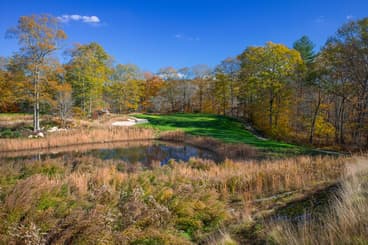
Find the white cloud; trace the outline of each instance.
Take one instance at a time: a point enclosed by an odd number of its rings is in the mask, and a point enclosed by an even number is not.
[[[100,19],[96,16],[83,16],[82,18],[83,22],[88,23],[99,23],[100,21]]]
[[[79,15],[68,15],[70,16],[66,15],[62,16],[66,18],[66,20],[73,20],[77,21],[81,19],[81,16]]]
[[[179,34],[175,34],[174,37],[175,38],[179,40],[194,41],[199,41],[200,39],[199,37],[195,37],[189,36],[183,34],[177,33]]]
[[[351,20],[355,17],[352,15],[347,15],[346,18],[347,20]]]
[[[95,16],[85,16],[74,14],[72,15],[62,15],[56,18],[61,22],[66,23],[67,23],[71,21],[81,21],[85,23],[100,23],[100,21],[99,17]]]

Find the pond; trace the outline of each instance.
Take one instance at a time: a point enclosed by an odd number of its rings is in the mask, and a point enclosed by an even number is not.
[[[0,158],[15,159],[21,159],[42,160],[48,158],[54,158],[58,157],[71,158],[78,156],[90,156],[105,160],[122,160],[128,163],[135,163],[139,162],[145,165],[158,162],[162,165],[167,164],[172,159],[186,162],[192,157],[214,160],[216,162],[220,160],[216,153],[185,144],[181,144],[158,141],[131,141],[129,142],[94,144],[80,145],[54,148],[54,149],[11,152],[4,153],[0,153]]]

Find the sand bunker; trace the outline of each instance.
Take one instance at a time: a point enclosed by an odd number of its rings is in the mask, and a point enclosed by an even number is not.
[[[112,123],[112,126],[133,126],[137,124],[149,123],[148,122],[148,120],[146,119],[133,118],[129,118],[129,119],[126,120],[128,121],[117,121]]]

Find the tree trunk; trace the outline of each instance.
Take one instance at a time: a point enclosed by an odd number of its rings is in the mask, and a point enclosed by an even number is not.
[[[338,108],[335,109],[335,130],[336,128],[335,137],[335,142],[338,144],[344,144],[344,131],[343,126],[344,128],[344,121],[343,123],[344,117],[344,109],[346,97],[342,97],[341,100],[340,104],[339,102]]]
[[[202,88],[200,88],[199,95],[200,96],[199,101],[200,99],[199,104],[199,112],[202,112],[202,99],[203,93]]]
[[[92,97],[90,97],[89,106],[89,116],[92,116]]]
[[[310,131],[309,142],[311,144],[313,144],[314,133],[316,120],[317,117],[319,112],[321,101],[321,91],[319,91],[318,94],[318,101],[313,115],[311,127]]]
[[[269,107],[269,126],[270,130],[272,130],[273,122],[273,104],[274,100],[273,93],[274,92],[270,91]]]
[[[344,97],[341,103],[340,116],[340,131],[339,136],[340,134],[339,143],[341,144],[345,144],[344,133],[344,113],[345,99]]]
[[[34,97],[35,95],[34,107],[33,124],[34,132],[36,132],[40,130],[39,115],[39,96],[40,98],[39,89],[39,71],[37,66],[34,77]]]
[[[362,146],[363,140],[363,133],[365,126],[364,119],[367,112],[367,100],[365,94],[359,96],[357,110],[356,108],[357,113],[356,124],[357,125],[355,130],[354,131],[354,138],[353,136],[354,143],[360,147]]]
[[[182,109],[183,114],[184,113],[186,109],[186,99],[187,101],[186,94],[186,82],[184,85],[183,94]]]
[[[279,119],[279,115],[281,103],[281,97],[279,93],[276,97],[276,112],[274,113],[275,115],[275,117],[274,124],[277,129]]]
[[[222,108],[223,106],[222,110],[223,108],[223,115],[226,115],[226,99],[227,101],[226,94],[226,88],[224,85],[223,90],[223,103]]]
[[[234,78],[233,76],[230,80],[230,91],[231,107],[231,115],[233,118],[234,114],[234,86],[233,88],[234,84],[233,85],[234,81]]]

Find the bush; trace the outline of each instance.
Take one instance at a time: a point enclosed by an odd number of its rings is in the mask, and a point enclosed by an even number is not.
[[[21,133],[18,131],[6,128],[1,128],[0,131],[0,138],[17,138],[21,137]]]

